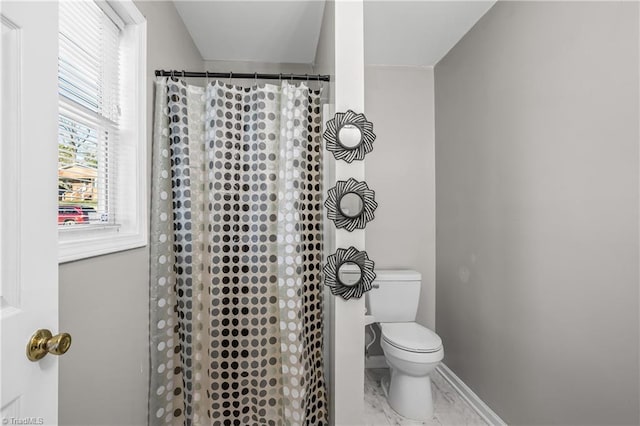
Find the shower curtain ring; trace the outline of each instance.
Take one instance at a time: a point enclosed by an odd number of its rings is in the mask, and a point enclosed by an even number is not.
[[[230,71],[229,76],[228,84],[231,85],[231,81],[233,77],[233,73],[234,72]]]
[[[257,84],[257,72],[254,72],[254,83],[257,87],[258,82]]]
[[[209,84],[209,78],[208,71],[205,71],[206,81],[206,86],[210,85]]]
[[[279,74],[279,80],[281,84],[282,81],[282,73]]]
[[[185,76],[185,70],[182,70],[182,77],[184,80]]]
[[[171,70],[171,75],[172,79],[175,79],[175,70]]]
[[[309,75],[305,73],[306,78],[307,86],[309,86]]]

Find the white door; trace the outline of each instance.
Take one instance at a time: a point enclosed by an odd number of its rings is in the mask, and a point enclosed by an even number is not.
[[[58,331],[57,200],[57,88],[58,14],[56,2],[7,2],[3,0],[0,4],[2,32],[1,92],[0,197],[0,320],[1,342],[0,351],[1,415],[3,424],[57,424],[58,386],[58,358],[52,354],[36,362],[28,361],[26,354],[26,345],[32,334],[39,329],[50,329],[55,335]]]

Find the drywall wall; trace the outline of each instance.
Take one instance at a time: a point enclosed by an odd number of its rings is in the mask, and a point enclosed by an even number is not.
[[[321,27],[324,1],[257,1],[238,0],[234,1],[210,1],[204,2],[176,1],[176,7],[205,60],[256,61],[283,63],[309,63],[313,61],[317,42]]]
[[[638,309],[639,85],[638,4],[634,2],[498,2],[435,68],[437,267],[437,329],[444,342],[446,364],[510,425],[591,425],[638,424]]]
[[[313,66],[313,73],[331,75],[331,81],[323,85],[322,99],[323,109],[323,122],[326,123],[331,117],[330,111],[335,101],[335,4],[333,0],[328,0],[325,5],[324,12],[316,54]],[[332,362],[333,344],[332,324],[333,314],[333,297],[328,287],[323,286],[323,322],[324,332],[323,347],[325,381],[329,396],[330,412],[330,422],[335,422],[335,406],[332,396],[332,390],[333,382],[331,378],[333,374],[333,366]],[[335,161],[332,156],[327,155],[326,149],[323,153],[323,184],[325,192],[335,182]],[[335,251],[335,238],[329,219],[324,214],[323,225],[323,246],[325,258]]]
[[[311,74],[313,73],[311,64],[285,63],[238,61],[204,61],[206,71],[217,72],[246,73],[263,73],[282,74],[282,79],[286,81],[288,74]],[[245,79],[231,78],[229,79],[220,79],[223,81],[242,86],[250,86],[256,83],[261,84],[279,84],[278,80],[265,80]],[[308,84],[312,89],[318,89],[324,83],[310,80]],[[298,84],[298,80],[293,82]],[[201,82],[205,81],[200,79]]]
[[[431,329],[435,329],[435,207],[434,92],[433,67],[365,66],[365,107],[367,119],[373,122],[376,139],[373,150],[367,157],[367,184],[375,191],[378,204],[374,220],[367,225],[367,251],[376,264],[376,269],[413,269],[422,273],[422,286],[417,321]]]
[[[147,415],[148,357],[148,254],[146,249],[137,249],[66,264],[60,266],[60,330],[68,332],[72,335],[73,345],[67,354],[60,358],[59,393],[59,423],[66,425],[122,425],[145,424]]]
[[[363,298],[346,300],[334,296],[332,316],[332,387],[330,395],[333,421],[337,425],[356,425],[362,421],[364,409],[364,317],[365,307]],[[364,0],[334,2],[335,54],[335,111],[357,110],[364,111],[364,68],[363,35],[364,18],[363,14]],[[344,248],[353,247],[359,250],[365,250],[365,230],[349,232],[344,229],[334,229],[336,247]],[[365,162],[355,161],[349,164],[338,160],[335,164],[335,180],[345,180],[351,177],[362,181],[365,177]],[[329,155],[325,147],[324,156]]]
[[[217,60],[215,61],[204,61],[206,70],[214,72],[254,73],[252,72],[265,73],[272,73],[276,74],[283,73],[283,79],[285,79],[289,73],[299,74],[312,73],[312,65],[299,63],[284,63],[241,61],[229,61]],[[232,82],[245,81],[241,79],[233,79]]]
[[[59,389],[59,423],[66,425],[141,425],[147,423],[148,359],[148,269],[148,247],[128,251],[60,265],[59,278],[60,329],[73,335],[73,346],[65,356],[60,358]],[[147,19],[147,35],[148,49],[147,64],[149,81],[148,88],[148,115],[149,163],[151,152],[151,130],[154,69],[173,69],[203,70],[203,62],[180,18],[171,2],[142,2],[135,3]]]
[[[335,102],[335,0],[326,0],[320,34],[316,51],[316,55],[313,66],[313,72],[317,74],[331,75],[331,82],[325,84],[323,94],[323,100],[325,103],[332,104]]]

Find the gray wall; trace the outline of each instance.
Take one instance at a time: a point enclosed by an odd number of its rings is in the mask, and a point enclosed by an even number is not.
[[[291,63],[254,62],[246,61],[231,61],[217,60],[213,61],[209,60],[204,62],[206,69],[210,71],[241,73],[252,73],[256,72],[269,73],[283,73],[283,79],[285,79],[289,73],[300,74],[310,74],[313,72],[311,64]],[[254,80],[251,79],[247,80],[233,78],[231,82],[236,83],[246,81],[250,83]],[[270,84],[275,84],[272,79]]]
[[[331,75],[331,81],[323,83],[322,104],[335,105],[335,4],[333,0],[326,0],[317,48],[312,73]],[[323,349],[325,381],[329,396],[333,395],[333,356],[332,358],[334,340],[332,328],[333,324],[333,298],[328,287],[324,286],[323,295],[323,322],[324,330]],[[329,187],[328,183],[333,182],[335,177],[335,161],[332,156],[328,156],[325,149],[323,160],[323,183],[325,190]],[[335,235],[325,214],[323,224],[325,232],[323,233],[324,253],[325,257],[335,251]],[[335,399],[329,398],[330,408],[329,416],[331,420],[335,418]],[[324,122],[328,121],[331,117],[323,117]]]
[[[323,99],[324,102],[331,104],[335,103],[335,0],[326,0],[318,43],[316,50],[316,55],[313,66],[313,72],[319,74],[331,75],[331,81],[324,84]]]
[[[147,423],[148,366],[148,249],[147,247],[60,265],[59,272],[60,329],[71,333],[74,339],[72,348],[60,361],[59,386],[59,421],[61,425],[143,425]],[[180,18],[171,2],[135,2],[147,19],[148,41],[148,129],[149,157],[151,150],[152,97],[153,70],[158,69],[171,69],[203,70],[203,62]]]
[[[249,73],[262,73],[283,74],[283,80],[285,80],[288,74],[313,74],[312,65],[308,64],[284,63],[257,62],[241,61],[228,61],[219,60],[215,61],[205,61],[204,66],[207,71],[216,72]],[[255,84],[256,80],[252,79],[245,79],[231,78],[232,84],[243,86],[250,86]],[[257,80],[258,84],[279,84],[278,80]],[[321,86],[317,83],[310,80],[309,87],[315,89]],[[230,79],[221,79],[222,81],[226,82]]]
[[[373,150],[366,158],[366,181],[375,192],[378,205],[374,219],[366,228],[367,252],[376,263],[376,269],[413,269],[421,272],[423,278],[418,316],[417,321],[430,328],[435,329],[435,164],[434,141],[434,79],[433,67],[365,66],[365,107],[367,119],[373,122],[376,139]]]
[[[638,335],[638,249],[639,163],[638,4],[634,2],[498,2],[435,68],[437,255],[437,326],[445,346],[445,363],[509,424],[605,425],[638,423]]]

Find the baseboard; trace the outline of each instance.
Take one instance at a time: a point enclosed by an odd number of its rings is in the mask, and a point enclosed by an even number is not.
[[[442,363],[435,369],[454,389],[490,426],[506,426],[506,423],[467,386],[453,371],[448,368],[445,364]]]
[[[365,357],[365,368],[373,369],[374,368],[388,368],[384,355],[371,355],[373,356]]]

